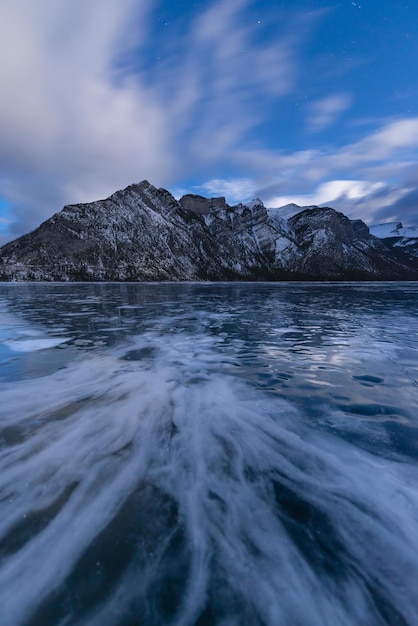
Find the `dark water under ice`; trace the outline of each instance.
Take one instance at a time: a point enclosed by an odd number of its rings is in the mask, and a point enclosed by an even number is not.
[[[240,284],[0,284],[0,620],[1,626],[175,626],[337,626],[418,625],[418,284],[306,284]]]

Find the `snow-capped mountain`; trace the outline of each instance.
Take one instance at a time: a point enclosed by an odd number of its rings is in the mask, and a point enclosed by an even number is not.
[[[391,222],[371,226],[370,229],[371,234],[379,238],[390,248],[403,251],[408,256],[413,259],[418,257],[418,227],[414,226],[404,227],[401,222]]]
[[[0,280],[239,280],[328,279],[335,280],[364,279],[373,280],[418,278],[418,261],[397,248],[391,248],[370,233],[368,227],[360,220],[353,221],[331,208],[287,206],[277,209],[267,209],[259,199],[229,207],[224,198],[207,199],[196,195],[185,195],[178,202],[167,190],[154,188],[147,180],[117,192],[106,199],[91,203],[66,206],[34,231],[0,248]]]

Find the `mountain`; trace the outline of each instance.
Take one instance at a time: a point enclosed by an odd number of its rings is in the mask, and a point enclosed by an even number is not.
[[[418,227],[404,227],[401,222],[392,222],[390,223],[378,224],[370,227],[371,234],[381,239],[386,244],[389,249],[402,250],[409,258],[413,265],[415,259],[418,259]]]
[[[281,280],[285,279],[338,280],[383,280],[418,279],[418,259],[395,247],[391,247],[370,232],[365,223],[359,220],[350,221],[345,215],[330,208],[286,206],[281,209],[267,209],[258,198],[247,204],[229,206],[223,197],[207,199],[196,195],[185,195],[178,202],[167,190],[154,188],[147,180],[116,192],[107,199],[85,204],[68,205],[33,231],[0,248],[0,280],[92,280],[96,281],[199,280]]]

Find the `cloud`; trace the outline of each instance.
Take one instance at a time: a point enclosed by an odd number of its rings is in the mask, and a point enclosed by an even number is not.
[[[227,0],[209,5],[203,12],[193,14],[187,23],[172,26],[170,36],[154,35],[151,27],[158,5],[156,0],[70,0],[58,4],[52,0],[17,0],[12,3],[3,3],[0,9],[0,53],[5,61],[0,68],[2,95],[0,102],[0,195],[12,204],[14,219],[10,233],[16,236],[34,227],[65,204],[101,198],[132,182],[147,178],[157,185],[168,186],[180,176],[205,169],[206,164],[225,163],[248,131],[259,123],[260,115],[251,103],[256,91],[272,98],[279,98],[290,90],[296,69],[294,56],[297,43],[294,37],[280,37],[274,42],[260,42],[258,32],[246,13],[251,3],[244,0]]]
[[[131,0],[122,0],[116,4],[111,0],[93,0],[88,3],[77,0],[61,3],[59,7],[51,0],[37,1],[36,6],[28,0],[20,0],[2,6],[0,20],[0,40],[6,62],[1,65],[0,133],[1,195],[7,198],[15,208],[14,232],[19,232],[60,208],[64,202],[93,199],[137,178],[141,171],[154,178],[174,169],[174,159],[168,147],[169,130],[162,103],[157,101],[151,90],[143,86],[138,78],[118,76],[116,61],[130,42],[143,36],[140,26],[134,27],[130,24],[137,5]]]
[[[359,167],[365,164],[380,163],[393,159],[406,161],[416,160],[416,146],[418,142],[418,117],[395,120],[383,125],[380,129],[356,142],[343,147],[335,152],[332,156],[334,167],[345,168]]]
[[[247,133],[263,120],[263,114],[254,103],[259,99],[278,99],[291,92],[297,73],[296,52],[300,41],[298,37],[284,33],[277,34],[273,42],[260,38],[259,25],[246,14],[252,3],[247,0],[225,0],[213,4],[196,18],[174,43],[168,43],[165,65],[157,78],[175,125],[182,130],[185,140],[181,146],[182,157],[188,159],[188,164],[201,167],[211,163],[226,164]]]
[[[226,92],[233,95],[248,98],[254,88],[279,96],[286,94],[293,83],[293,75],[296,69],[293,51],[296,38],[283,33],[273,42],[256,42],[258,27],[244,18],[244,11],[251,3],[247,0],[224,0],[213,5],[196,20],[192,33],[193,55],[198,50],[202,53],[207,73],[214,72],[210,85],[220,95]]]
[[[245,178],[239,179],[214,179],[207,182],[203,185],[197,186],[193,188],[198,193],[211,196],[225,196],[230,204],[241,202],[251,199],[254,188],[254,183],[251,179]]]
[[[414,157],[418,135],[418,118],[390,120],[382,125],[378,132],[366,136],[355,142],[341,146],[330,146],[322,150],[306,150],[287,153],[280,151],[244,151],[235,156],[239,162],[253,173],[252,177],[223,180],[215,189],[228,197],[229,188],[234,191],[232,195],[234,202],[252,197],[260,197],[266,205],[278,207],[293,202],[301,206],[308,205],[331,206],[345,213],[352,219],[363,219],[368,223],[409,219],[416,222],[418,213],[415,200],[418,195],[418,169]],[[210,181],[200,188],[214,191]],[[347,177],[347,171],[352,175]]]
[[[343,112],[347,110],[351,104],[352,98],[347,94],[336,95],[328,96],[315,102],[311,105],[307,122],[309,130],[313,132],[319,132],[323,130],[336,122]]]
[[[361,219],[369,224],[384,221],[398,221],[403,198],[409,193],[408,189],[393,188],[383,182],[375,183],[363,180],[333,180],[321,184],[309,194],[303,195],[281,196],[270,198],[269,204],[273,206],[281,206],[293,202],[301,206],[317,205],[322,206],[330,206],[345,213],[352,219]]]
[[[376,211],[375,218],[376,223],[391,221],[395,221],[392,216],[397,215],[396,221],[401,221],[404,226],[416,226],[418,223],[418,179],[415,182],[415,187],[400,197],[395,199],[394,202],[390,203]],[[398,218],[401,214],[402,218]]]
[[[292,196],[293,197],[279,196],[270,200],[276,206],[287,204],[293,202],[302,206],[313,205],[325,205],[329,203],[333,203],[342,198],[349,200],[358,200],[387,188],[384,183],[371,183],[366,181],[356,180],[332,180],[320,184],[314,191],[308,194]]]

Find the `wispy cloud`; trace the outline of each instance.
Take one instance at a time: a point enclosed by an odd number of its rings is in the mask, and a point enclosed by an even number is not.
[[[8,61],[1,64],[2,97],[0,101],[0,162],[2,167],[1,192],[14,206],[16,218],[15,232],[34,225],[60,207],[63,202],[93,199],[137,178],[141,171],[158,180],[164,172],[174,170],[174,159],[166,139],[169,135],[163,104],[153,96],[152,90],[142,85],[139,77],[118,79],[116,61],[130,43],[144,37],[140,19],[132,20],[137,11],[137,3],[132,0],[122,0],[116,4],[111,0],[93,0],[87,4],[79,0],[59,5],[49,0],[34,4],[27,0],[2,5],[0,19],[0,42],[3,57]],[[149,4],[145,0],[141,10]]]
[[[254,189],[254,181],[248,178],[241,178],[239,179],[214,179],[209,181],[202,185],[193,187],[195,191],[201,194],[211,196],[224,196],[228,199],[229,203],[236,203],[245,201],[251,199]]]
[[[136,180],[148,178],[158,185],[168,186],[182,175],[201,169],[208,163],[226,162],[248,130],[260,122],[259,115],[250,102],[256,90],[275,99],[289,92],[295,73],[295,38],[284,37],[260,44],[257,24],[249,21],[246,10],[251,3],[246,0],[230,0],[212,4],[185,23],[180,37],[152,40],[150,24],[157,6],[156,0],[98,0],[57,3],[52,0],[20,0],[14,3],[3,3],[0,9],[0,53],[5,61],[0,68],[2,95],[0,102],[0,164],[2,169],[0,195],[12,202],[15,219],[11,233],[19,234],[33,227],[68,202],[86,201],[102,197]]]
[[[400,220],[400,211],[413,222],[418,214],[418,204],[413,204],[418,197],[418,169],[414,158],[418,137],[418,118],[393,120],[384,124],[377,132],[366,136],[355,142],[341,146],[328,146],[326,150],[307,150],[290,153],[267,151],[241,152],[236,158],[254,173],[253,177],[225,181],[222,189],[227,198],[229,189],[233,190],[230,201],[258,196],[269,206],[280,206],[293,202],[302,205],[329,205],[346,213],[352,218],[361,218],[369,223],[384,220]],[[347,171],[355,176],[347,178]],[[209,180],[207,190],[211,189]]]
[[[309,130],[313,132],[319,132],[323,130],[336,122],[341,115],[350,107],[353,98],[347,94],[340,94],[326,97],[315,102],[310,107],[307,123]]]

